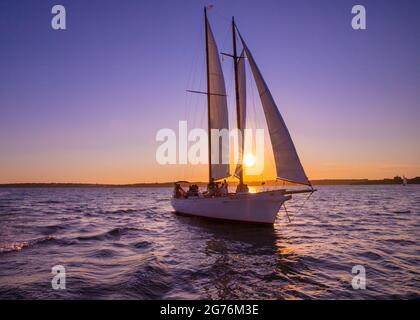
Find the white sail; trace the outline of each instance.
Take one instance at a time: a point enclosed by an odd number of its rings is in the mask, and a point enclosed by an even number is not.
[[[240,56],[238,63],[238,80],[239,102],[238,108],[239,112],[239,129],[241,130],[242,136],[240,140],[239,153],[239,162],[237,165],[235,172],[235,176],[239,178],[242,168],[241,164],[243,159],[244,141],[244,131],[246,124],[246,81],[245,64],[245,60],[244,49]]]
[[[229,126],[228,121],[228,113],[225,83],[219,56],[219,52],[209,23],[207,19],[207,36],[208,60],[209,81],[208,85],[210,120],[210,129],[224,129],[228,130]],[[229,139],[217,139],[212,136],[212,145],[211,147],[212,161],[211,169],[212,173],[212,177],[216,180],[230,176],[229,167]]]
[[[259,93],[265,116],[270,136],[276,166],[277,176],[280,179],[301,184],[310,185],[310,184],[302,166],[294,145],[289,132],[283,119],[267,86],[257,65],[244,41],[241,36],[241,39],[245,52],[250,64],[251,68]]]

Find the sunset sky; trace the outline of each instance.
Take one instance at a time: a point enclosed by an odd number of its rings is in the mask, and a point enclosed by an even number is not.
[[[179,179],[206,180],[206,167],[160,166],[155,159],[157,131],[162,128],[178,129],[178,120],[188,120],[192,127],[205,126],[206,99],[186,93],[186,89],[205,90],[203,6],[213,4],[209,17],[220,51],[231,52],[230,18],[234,14],[238,26],[260,68],[289,129],[309,179],[336,178],[383,178],[397,175],[420,176],[420,40],[419,1],[253,0],[112,1],[98,0],[23,1],[1,0],[0,5],[0,183],[27,182],[74,182],[107,183],[161,182]],[[51,28],[51,7],[56,4],[63,4],[67,11],[67,31],[56,31]],[[364,4],[367,11],[367,30],[352,30],[351,25],[351,7],[356,4]],[[232,61],[225,57],[223,63],[229,99],[229,110],[233,110]],[[253,100],[250,94],[250,109],[261,112],[256,89]],[[275,178],[269,160],[263,179]]]

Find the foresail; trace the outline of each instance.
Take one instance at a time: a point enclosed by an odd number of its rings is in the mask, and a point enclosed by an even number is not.
[[[238,63],[238,82],[239,100],[239,104],[238,108],[239,112],[239,121],[241,133],[242,137],[239,141],[240,142],[239,149],[239,154],[238,154],[240,161],[237,165],[235,172],[235,176],[239,178],[242,167],[240,164],[242,163],[244,147],[244,131],[246,124],[246,84],[245,61],[245,55],[243,50],[240,56]]]
[[[219,52],[209,23],[207,20],[207,31],[208,37],[207,41],[208,53],[208,61],[209,81],[208,86],[210,118],[210,129],[215,129],[220,130],[224,129],[228,130],[229,126],[228,121],[228,114],[226,92],[224,79],[221,65],[219,57]],[[212,157],[211,162],[212,163],[211,168],[212,176],[215,180],[224,178],[230,176],[229,167],[229,139],[224,139],[212,136],[212,140],[211,153]]]
[[[277,175],[278,179],[286,180],[292,182],[306,185],[310,185],[299,158],[289,132],[283,119],[267,86],[263,78],[261,73],[244,41],[241,36],[241,40],[253,74],[259,93],[265,116],[271,140],[276,167]]]

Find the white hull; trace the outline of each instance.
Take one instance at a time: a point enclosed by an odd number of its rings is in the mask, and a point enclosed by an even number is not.
[[[273,224],[283,203],[292,197],[289,195],[284,195],[284,190],[271,191],[245,194],[233,194],[228,196],[208,198],[202,197],[176,198],[172,198],[171,203],[176,212],[185,214],[210,218],[245,222],[258,223]]]

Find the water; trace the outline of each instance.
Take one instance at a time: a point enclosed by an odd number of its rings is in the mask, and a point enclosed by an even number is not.
[[[197,218],[173,215],[168,198],[172,190],[165,188],[50,188],[0,189],[0,298],[5,299],[186,299],[321,299],[420,298],[420,186],[410,185],[406,187],[395,186],[323,186],[301,207],[307,195],[296,196],[287,205],[293,223],[288,223],[282,210],[274,227],[260,227],[207,221]],[[57,291],[51,288],[51,267],[62,264],[66,269],[66,289]],[[353,290],[351,283],[353,275],[351,271],[356,264],[366,268],[366,290]]]

